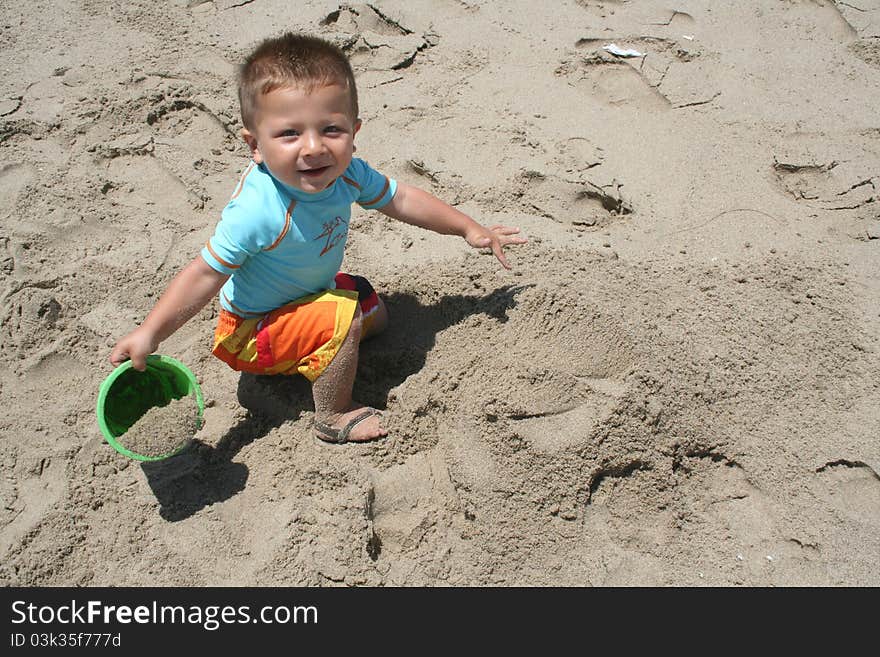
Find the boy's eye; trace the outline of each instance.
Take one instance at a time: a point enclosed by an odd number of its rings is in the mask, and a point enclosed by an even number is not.
[[[341,132],[341,130],[338,126],[334,125],[330,125],[325,128],[325,133],[337,133]]]
[[[298,136],[299,132],[293,129],[288,129],[283,131],[280,135],[280,136],[285,137],[289,137]]]

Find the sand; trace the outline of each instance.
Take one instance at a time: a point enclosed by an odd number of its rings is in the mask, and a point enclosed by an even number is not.
[[[148,409],[125,433],[118,437],[117,442],[130,451],[141,456],[156,457],[171,454],[179,450],[190,442],[200,425],[198,404],[193,396],[185,396],[178,399],[174,399],[164,406],[158,406]]]
[[[7,585],[208,585],[877,586],[880,582],[880,238],[880,4],[875,0],[758,0],[742,3],[630,1],[536,3],[523,1],[385,0],[369,5],[272,0],[36,1],[0,5],[0,283],[5,364],[1,371],[0,583]],[[194,447],[160,465],[141,465],[113,451],[97,430],[94,406],[113,342],[143,319],[168,281],[203,246],[247,161],[234,92],[235,63],[256,41],[284,27],[314,32],[346,44],[357,71],[363,120],[357,154],[393,177],[425,188],[484,222],[521,226],[530,243],[509,251],[512,272],[463,243],[355,209],[344,269],[367,276],[386,298],[392,321],[388,332],[363,346],[356,390],[364,401],[384,409],[390,436],[366,445],[322,446],[310,434],[314,411],[305,380],[239,376],[208,353],[217,307],[207,307],[160,347],[196,372],[208,401]],[[644,55],[621,59],[603,49],[610,42]]]

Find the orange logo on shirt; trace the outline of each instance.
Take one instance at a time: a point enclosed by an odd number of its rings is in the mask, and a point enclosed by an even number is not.
[[[345,236],[345,230],[347,227],[347,222],[340,217],[336,216],[332,221],[325,222],[323,225],[324,231],[316,237],[315,241],[325,237],[326,242],[320,254],[322,256],[334,248]],[[344,228],[339,232],[335,232],[341,225]]]

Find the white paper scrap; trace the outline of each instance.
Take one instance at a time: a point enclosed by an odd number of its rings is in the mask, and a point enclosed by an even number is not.
[[[621,48],[614,43],[611,43],[603,46],[603,49],[616,56],[623,57],[641,57],[645,54],[633,49],[625,49]]]

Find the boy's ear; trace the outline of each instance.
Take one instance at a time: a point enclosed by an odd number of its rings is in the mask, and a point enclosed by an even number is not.
[[[362,125],[362,121],[359,119],[357,119],[354,125],[352,139],[356,136]],[[353,142],[352,152],[357,152],[357,146]]]
[[[249,148],[253,159],[257,164],[261,164],[263,160],[256,137],[246,128],[242,128],[240,135]]]

